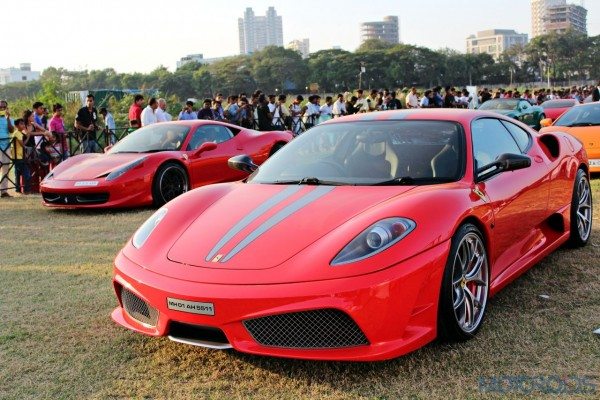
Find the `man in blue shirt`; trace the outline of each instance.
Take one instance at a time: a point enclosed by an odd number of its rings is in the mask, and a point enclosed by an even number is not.
[[[8,174],[10,165],[12,161],[11,158],[11,144],[10,135],[14,130],[14,123],[10,117],[10,113],[8,109],[8,103],[4,100],[0,100],[0,197],[13,197],[7,193],[8,185]]]
[[[188,100],[185,107],[180,113],[178,119],[181,120],[195,120],[197,119],[197,115],[193,108],[194,103],[192,101]]]

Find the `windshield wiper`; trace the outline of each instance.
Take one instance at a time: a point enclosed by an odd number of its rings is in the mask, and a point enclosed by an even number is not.
[[[403,176],[405,177],[400,177],[385,181],[379,182],[372,184],[372,186],[376,186],[395,185],[411,185],[415,184],[415,178],[408,176]]]
[[[413,185],[432,184],[436,184],[452,182],[457,179],[446,177],[438,177],[440,178],[429,177],[415,178],[408,176],[404,176],[385,181],[379,182],[372,184],[372,186],[382,186],[405,185]]]
[[[586,122],[579,122],[577,123],[570,124],[568,125],[564,125],[567,127],[573,127],[590,126],[596,126],[600,125],[600,123]]]
[[[262,182],[269,184],[278,184],[282,185],[287,184],[295,184],[318,185],[334,186],[347,185],[353,185],[346,182],[324,180],[314,177],[304,177],[304,178],[293,180],[279,180],[271,182]]]
[[[138,151],[117,151],[115,152],[111,152],[111,154],[117,154],[134,153],[141,153]]]
[[[150,149],[152,150],[148,150],[141,152],[144,153],[152,153],[166,151],[174,151],[176,150],[168,149]]]

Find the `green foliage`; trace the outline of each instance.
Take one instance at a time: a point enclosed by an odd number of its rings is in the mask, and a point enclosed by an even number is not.
[[[429,87],[449,84],[460,86],[469,84],[482,85],[540,81],[546,77],[548,68],[552,79],[560,81],[596,79],[600,76],[600,36],[588,37],[571,31],[561,35],[554,34],[536,37],[528,45],[511,47],[496,62],[489,54],[465,54],[449,49],[432,50],[424,47],[402,44],[394,45],[377,40],[366,41],[354,52],[339,50],[324,50],[313,53],[305,60],[297,52],[279,47],[269,47],[253,54],[230,57],[209,65],[191,62],[172,72],[162,65],[147,74],[137,73],[118,73],[112,68],[88,71],[69,71],[62,68],[50,67],[43,72],[39,81],[8,84],[0,87],[0,98],[8,99],[15,116],[31,106],[34,100],[39,100],[50,106],[56,102],[64,103],[65,94],[71,91],[102,89],[157,89],[162,97],[166,98],[170,113],[176,117],[186,99],[212,97],[218,92],[226,95],[243,92],[250,93],[258,89],[271,93],[299,93],[312,83],[319,84],[319,91],[331,93],[358,88],[361,64],[367,71],[360,76],[363,88],[378,88]],[[131,95],[119,100],[111,99],[108,104],[119,126],[127,125],[127,113],[132,101]],[[68,104],[65,122],[71,127],[79,104]]]

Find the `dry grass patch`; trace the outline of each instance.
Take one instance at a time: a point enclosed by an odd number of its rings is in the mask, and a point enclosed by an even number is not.
[[[582,398],[597,398],[600,394],[600,338],[593,335],[592,330],[600,327],[600,179],[592,182],[596,210],[591,244],[579,250],[561,249],[533,268],[491,300],[484,327],[474,341],[452,345],[435,343],[404,357],[381,363],[341,363],[286,360],[207,350],[134,334],[113,324],[108,317],[116,303],[111,284],[112,260],[119,249],[136,228],[152,213],[151,209],[104,212],[56,211],[42,208],[39,195],[0,201],[0,363],[0,398],[213,398],[217,399],[248,398],[390,399],[403,398],[501,398],[502,394],[480,392],[478,377],[507,376],[596,376],[597,393],[578,396]],[[521,393],[508,393],[511,398],[524,398]],[[532,398],[546,397],[537,391]]]

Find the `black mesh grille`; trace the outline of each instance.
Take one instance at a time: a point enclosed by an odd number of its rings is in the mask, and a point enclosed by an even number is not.
[[[126,311],[131,317],[144,324],[152,326],[156,326],[158,318],[158,311],[152,307],[133,293],[125,288],[121,288],[121,298],[123,306]]]
[[[245,326],[255,340],[262,345],[268,346],[292,348],[334,348],[349,347],[370,344],[364,334],[353,320],[346,314],[341,311],[333,309],[324,309],[268,316],[244,321]]]
[[[106,203],[109,198],[109,193],[99,193],[65,194],[59,194],[55,193],[43,192],[42,196],[45,202],[52,204],[73,205],[82,204],[80,205],[89,204],[99,204]]]

